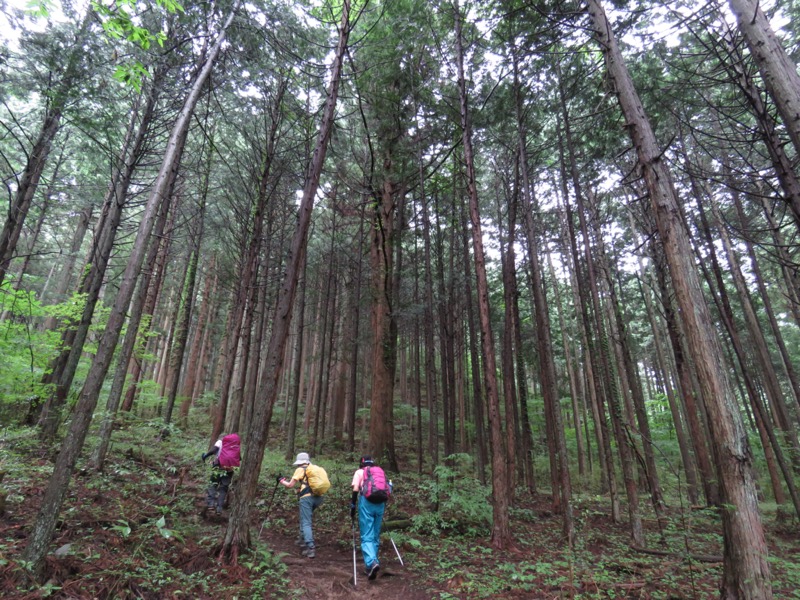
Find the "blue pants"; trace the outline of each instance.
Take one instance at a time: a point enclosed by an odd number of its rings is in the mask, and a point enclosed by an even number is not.
[[[300,534],[304,541],[307,547],[315,547],[312,528],[313,513],[323,502],[324,498],[321,496],[315,496],[312,494],[307,494],[299,499],[299,510]]]
[[[366,568],[370,569],[372,565],[378,561],[378,555],[382,520],[385,508],[385,503],[376,504],[368,501],[363,496],[359,496],[358,507],[359,527],[361,538],[361,544],[362,554]]]

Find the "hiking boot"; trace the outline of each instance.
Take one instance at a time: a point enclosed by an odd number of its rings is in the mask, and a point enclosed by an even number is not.
[[[307,547],[307,548],[303,550],[301,554],[306,557],[309,558],[315,558],[315,547]]]
[[[377,577],[380,567],[379,563],[375,562],[370,568],[368,572],[368,578],[369,580],[373,580]]]
[[[305,541],[303,537],[299,537],[295,539],[294,544],[299,547],[305,547]]]

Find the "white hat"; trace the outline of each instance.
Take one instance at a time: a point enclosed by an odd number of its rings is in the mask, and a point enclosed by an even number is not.
[[[309,464],[310,462],[310,458],[308,453],[302,452],[297,455],[296,461],[292,464],[295,466],[305,464]]]

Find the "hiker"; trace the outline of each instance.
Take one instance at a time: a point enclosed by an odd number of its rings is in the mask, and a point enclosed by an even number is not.
[[[350,507],[351,520],[355,518],[355,514],[357,509],[361,544],[362,555],[365,566],[365,571],[371,581],[377,577],[380,566],[378,556],[381,526],[386,503],[390,496],[392,487],[391,482],[387,480],[384,470],[376,465],[370,456],[362,456],[359,462],[359,468],[355,471],[352,481],[352,495]]]
[[[323,495],[331,486],[324,469],[318,465],[311,465],[309,453],[301,452],[297,456],[293,466],[297,467],[290,480],[278,474],[277,482],[290,489],[300,482],[300,487],[297,492],[299,508],[299,525],[300,533],[295,544],[304,547],[301,555],[311,558],[315,557],[315,545],[312,527],[313,513],[324,501]]]
[[[229,435],[222,434],[211,449],[201,456],[204,463],[211,455],[216,456],[212,464],[212,472],[209,486],[207,493],[206,506],[203,510],[204,517],[208,510],[214,508],[217,515],[221,514],[234,473],[235,468],[239,466],[241,460],[239,435],[235,433]]]

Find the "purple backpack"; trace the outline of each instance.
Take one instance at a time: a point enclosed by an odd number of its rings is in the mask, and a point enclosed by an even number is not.
[[[240,466],[241,457],[240,452],[240,439],[237,433],[233,433],[222,437],[222,444],[217,457],[217,462],[221,468],[230,469]]]
[[[369,502],[377,504],[387,502],[391,492],[385,473],[381,467],[375,466],[364,466],[364,479],[360,489],[361,493]]]

